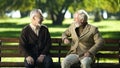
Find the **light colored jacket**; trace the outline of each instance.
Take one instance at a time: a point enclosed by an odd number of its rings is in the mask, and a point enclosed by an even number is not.
[[[87,24],[83,30],[83,31],[79,37],[77,35],[76,30],[75,32],[76,27],[74,23],[72,23],[69,27],[62,35],[62,39],[70,37],[72,39],[71,44],[71,48],[69,52],[70,53],[74,53],[79,55],[79,57],[82,57],[84,53],[88,51],[89,52],[94,56],[101,48],[103,46],[104,42],[104,41],[98,30],[98,28],[89,24]]]

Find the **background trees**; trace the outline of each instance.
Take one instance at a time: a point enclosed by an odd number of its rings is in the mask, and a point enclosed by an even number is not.
[[[19,10],[22,12],[25,12],[30,10],[33,9],[33,8],[35,4],[34,0],[0,0],[0,13],[1,11],[0,16],[3,16],[4,15],[6,11]]]
[[[78,0],[74,0],[77,2],[75,2],[70,6],[69,10],[73,13],[74,11],[75,9],[75,11],[79,9],[84,9],[89,12],[93,12],[95,17],[94,16],[94,21],[100,21],[101,19],[101,12],[103,11],[107,11],[108,13],[112,13],[116,14],[116,13],[120,13],[120,0],[85,0],[78,2]],[[120,14],[117,14],[119,16],[120,18]]]
[[[39,5],[38,4],[39,8],[43,8],[41,9],[45,11],[50,15],[50,19],[51,18],[54,25],[61,25],[63,20],[64,20],[64,16],[69,7],[73,2],[75,0],[37,0],[39,4]],[[39,6],[40,4],[42,6]]]
[[[77,10],[81,9],[85,9],[87,12],[91,12],[94,13],[94,21],[100,21],[101,19],[101,11],[105,11],[104,10],[108,12],[109,13],[117,13],[117,16],[119,20],[120,18],[120,0],[0,0],[0,10],[1,8],[0,13],[1,11],[0,16],[3,16],[6,11],[16,10],[20,10],[23,15],[25,15],[26,12],[28,12],[34,8],[38,8],[42,9],[43,12],[46,12],[52,21],[54,25],[61,25],[63,20],[64,20],[64,16],[67,10],[68,10],[72,13],[73,13]]]

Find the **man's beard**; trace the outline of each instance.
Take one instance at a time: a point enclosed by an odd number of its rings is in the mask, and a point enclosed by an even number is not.
[[[76,28],[77,27],[79,27],[83,24],[79,23],[75,23]]]

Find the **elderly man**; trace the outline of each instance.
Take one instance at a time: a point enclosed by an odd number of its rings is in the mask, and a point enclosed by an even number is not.
[[[41,65],[45,68],[52,68],[52,57],[51,59],[49,51],[51,46],[51,41],[50,34],[48,30],[47,26],[46,26],[42,24],[43,18],[42,11],[39,9],[35,9],[31,11],[30,15],[31,23],[25,26],[22,30],[20,38],[20,44],[19,42],[21,51],[24,55],[25,57],[25,64],[26,68],[36,68],[34,67],[39,66]]]
[[[102,47],[104,42],[103,39],[100,34],[97,27],[93,26],[89,24],[88,25],[87,19],[88,21],[88,16],[87,12],[83,10],[81,10],[77,11],[74,15],[74,21],[62,35],[62,39],[65,44],[69,44],[71,42],[71,49],[70,50],[68,54],[62,62],[61,65],[62,68],[70,68],[70,67],[72,64],[80,62],[81,64],[81,68],[91,68],[91,64],[93,61],[94,56],[98,50]],[[71,37],[72,41],[71,41],[68,38]]]

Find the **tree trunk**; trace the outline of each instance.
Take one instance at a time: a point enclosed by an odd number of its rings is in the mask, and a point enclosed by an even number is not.
[[[117,20],[120,20],[120,12],[119,12],[115,15],[117,16]]]
[[[94,22],[98,22],[102,20],[101,19],[100,11],[96,11],[95,14]]]
[[[53,21],[53,25],[62,25],[62,23],[64,19],[64,14],[61,13],[56,16],[56,20]]]
[[[62,25],[62,21],[63,23],[65,13],[53,14],[55,13],[51,11],[50,16],[51,14],[52,24],[55,25]]]
[[[5,12],[3,11],[1,11],[0,16],[2,18],[6,17],[5,16]]]

